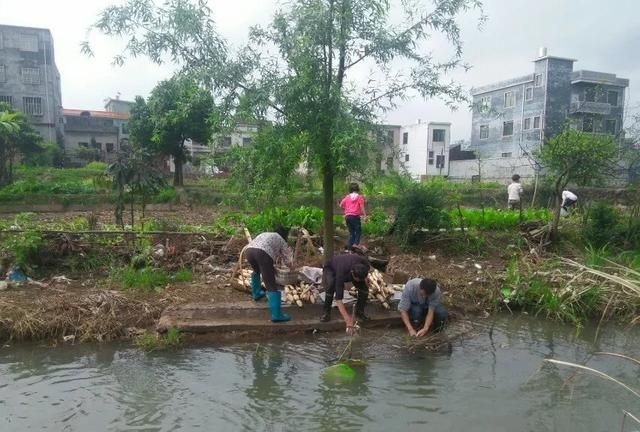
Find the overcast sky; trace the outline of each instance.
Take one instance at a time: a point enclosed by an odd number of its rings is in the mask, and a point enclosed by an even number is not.
[[[550,54],[579,59],[573,68],[610,72],[631,80],[627,101],[634,112],[640,111],[640,92],[634,91],[640,79],[640,0],[484,0],[488,20],[482,31],[478,30],[474,16],[463,17],[464,59],[474,67],[470,71],[452,76],[468,88],[530,73],[539,47],[547,46]],[[146,96],[157,82],[171,75],[172,66],[157,66],[143,59],[128,62],[124,67],[111,66],[110,61],[118,46],[118,42],[96,35],[91,38],[96,57],[88,58],[80,54],[79,43],[86,38],[86,30],[103,8],[120,0],[0,0],[0,24],[7,24],[49,28],[54,36],[56,61],[61,74],[64,108],[101,109],[105,98],[121,94],[122,99],[132,99],[136,95]],[[220,30],[233,43],[240,46],[245,39],[248,27],[253,24],[266,24],[275,8],[276,0],[209,0]],[[388,114],[387,122],[402,125],[417,121],[451,121],[453,140],[469,139],[471,116],[465,106],[454,112],[436,100],[414,100],[404,103],[398,111]],[[433,46],[434,52],[443,51],[446,47]]]

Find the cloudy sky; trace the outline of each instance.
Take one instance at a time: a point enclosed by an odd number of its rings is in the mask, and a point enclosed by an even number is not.
[[[466,60],[474,67],[466,73],[455,73],[453,77],[467,87],[478,86],[532,72],[532,62],[541,46],[548,47],[549,54],[579,59],[574,68],[614,73],[631,81],[627,102],[631,113],[640,111],[640,91],[634,91],[640,80],[640,24],[640,0],[484,0],[488,20],[481,32],[473,15],[462,18]],[[170,65],[160,67],[142,59],[130,61],[123,68],[110,65],[111,58],[118,48],[118,42],[94,35],[91,40],[96,56],[90,59],[80,54],[79,43],[86,38],[86,30],[103,8],[120,0],[0,0],[0,24],[51,28],[55,42],[56,60],[62,79],[63,105],[67,108],[101,109],[104,99],[120,93],[123,99],[131,99],[138,94],[146,96],[157,82],[171,75],[172,69]],[[253,24],[265,24],[276,7],[276,0],[209,0],[221,32],[238,47],[245,40],[247,28]],[[413,100],[405,103],[396,111],[388,115],[387,122],[395,124],[410,124],[419,119],[426,121],[451,121],[454,140],[469,139],[471,116],[465,106],[454,112],[436,100]],[[445,52],[446,48],[434,42],[433,50]]]

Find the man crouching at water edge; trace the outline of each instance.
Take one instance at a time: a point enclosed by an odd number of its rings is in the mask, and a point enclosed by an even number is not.
[[[351,331],[354,325],[352,318],[343,303],[344,289],[344,284],[351,281],[358,291],[357,298],[355,315],[360,321],[365,321],[369,319],[364,312],[369,292],[366,280],[370,267],[369,262],[366,258],[355,254],[344,255],[336,256],[328,261],[323,268],[323,284],[325,288],[325,295],[324,312],[321,318],[321,322],[326,322],[330,321],[331,309],[335,293],[336,304],[346,324],[347,332]]]
[[[428,331],[437,332],[443,329],[448,321],[448,312],[441,303],[441,299],[442,293],[435,280],[415,278],[408,281],[405,286],[398,307],[402,320],[410,335],[420,337],[426,335]]]

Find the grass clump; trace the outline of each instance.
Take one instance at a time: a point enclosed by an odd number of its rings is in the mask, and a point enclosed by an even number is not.
[[[183,344],[183,339],[182,334],[179,329],[172,327],[168,329],[167,333],[159,335],[154,333],[146,333],[136,337],[134,341],[136,346],[143,351],[148,352],[171,349],[179,349]]]
[[[191,282],[193,279],[193,272],[189,269],[181,269],[176,272],[174,276],[174,280],[177,282]]]
[[[141,269],[136,269],[132,267],[126,267],[115,274],[116,278],[124,289],[131,289],[147,291],[155,290],[156,289],[167,284],[170,279],[167,273],[163,270],[146,267]]]

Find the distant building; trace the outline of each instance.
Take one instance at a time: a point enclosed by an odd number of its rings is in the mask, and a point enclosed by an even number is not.
[[[96,149],[96,159],[107,163],[115,161],[118,153],[122,147],[128,145],[128,123],[129,113],[64,109],[65,134],[64,139],[64,148],[67,161],[73,164],[88,162],[79,157],[79,148]]]
[[[512,163],[523,177],[532,176],[534,172],[533,164],[522,162],[546,140],[561,131],[565,123],[585,132],[610,134],[616,136],[621,134],[624,115],[624,103],[629,80],[618,77],[614,74],[573,69],[574,59],[550,56],[543,47],[534,63],[533,73],[493,84],[472,89],[473,109],[471,147],[481,159],[505,158],[522,161]]]
[[[260,126],[259,122],[251,121],[242,121],[237,123],[233,131],[223,134],[216,135],[213,140],[213,147],[208,147],[215,153],[223,153],[234,147],[241,147],[250,145]]]
[[[135,103],[130,101],[120,100],[119,95],[114,98],[109,98],[105,100],[105,111],[112,112],[125,113],[129,114],[131,108]]]
[[[389,125],[383,127],[386,135],[382,152],[382,162],[381,170],[386,171],[394,170],[408,174],[417,179],[423,180],[429,177],[437,176],[444,177],[448,176],[449,150],[451,135],[451,123],[431,122],[427,123],[420,120],[415,124],[403,126],[395,126]]]
[[[0,102],[7,102],[15,109],[24,113],[28,116],[35,129],[39,131],[45,141],[63,143],[63,128],[62,105],[60,76],[55,61],[53,38],[49,30],[37,28],[0,25]]]

